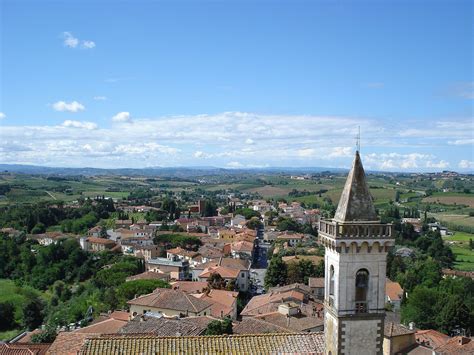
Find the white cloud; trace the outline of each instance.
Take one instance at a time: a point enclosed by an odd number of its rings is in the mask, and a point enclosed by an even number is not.
[[[94,96],[93,99],[97,101],[103,101],[107,100],[107,97],[105,96]]]
[[[0,112],[0,120],[5,119],[6,118],[6,114],[5,114],[2,112]]]
[[[242,168],[243,166],[244,165],[239,162],[235,161],[230,161],[232,162],[227,163],[227,167],[232,168]]]
[[[53,109],[56,111],[65,112],[63,111],[71,112],[75,112],[84,111],[86,107],[82,104],[76,101],[71,101],[73,102],[68,103],[64,101],[58,101],[52,105]]]
[[[94,41],[88,40],[81,40],[75,37],[74,36],[71,32],[63,32],[62,36],[63,38],[63,45],[69,48],[74,48],[91,49],[95,47],[96,46]]]
[[[210,115],[187,115],[150,118],[132,118],[130,112],[119,112],[113,119],[114,124],[100,128],[93,122],[72,121],[56,126],[2,126],[2,139],[0,145],[0,160],[7,163],[19,162],[63,166],[94,166],[103,167],[184,166],[204,164],[218,166],[252,167],[263,166],[300,166],[349,167],[352,160],[357,126],[361,125],[364,166],[370,170],[405,171],[433,170],[435,165],[441,166],[443,161],[436,154],[443,152],[442,158],[454,166],[462,159],[472,160],[464,150],[450,145],[446,142],[473,138],[466,122],[444,120],[440,123],[425,124],[423,130],[437,136],[450,134],[446,140],[419,137],[400,138],[400,131],[406,126],[400,125],[392,126],[383,121],[353,117],[336,117],[300,115],[267,115],[238,112],[227,112]],[[450,154],[448,148],[461,150],[454,160],[445,154]],[[457,123],[464,128],[449,129],[440,127],[455,127]],[[411,124],[414,129],[422,129]]]
[[[297,155],[300,157],[306,158],[309,157],[314,157],[316,153],[316,150],[312,148],[303,148],[305,149],[300,149],[297,151]]]
[[[95,42],[88,40],[84,40],[86,41],[82,41],[81,46],[82,48],[87,49],[91,49],[95,47]]]
[[[353,155],[353,148],[349,147],[334,147],[329,155],[329,158],[333,158],[350,157]]]
[[[71,48],[75,48],[77,47],[79,43],[79,39],[74,37],[70,32],[63,32],[64,44],[67,47]]]
[[[196,158],[206,158],[207,156],[207,154],[201,151],[198,151],[194,152],[193,156]]]
[[[426,163],[426,167],[431,168],[443,169],[448,168],[450,164],[446,161],[444,160],[440,160],[438,163],[430,161],[427,161]]]
[[[63,127],[74,128],[78,128],[92,130],[97,128],[97,124],[92,122],[82,121],[71,120],[67,120],[63,122],[61,126]]]
[[[453,145],[473,145],[474,143],[474,139],[458,139],[460,140],[450,141],[449,140],[448,144]]]
[[[461,160],[458,165],[459,168],[464,169],[474,169],[474,162],[472,161],[465,160]]]
[[[128,112],[119,112],[114,116],[112,117],[112,121],[115,122],[127,122],[131,121],[130,113]]]

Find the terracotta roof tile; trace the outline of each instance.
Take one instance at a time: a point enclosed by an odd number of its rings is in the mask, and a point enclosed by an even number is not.
[[[386,280],[385,290],[386,294],[392,301],[396,300],[400,300],[403,296],[403,290],[398,282],[394,282],[389,280]]]
[[[324,333],[305,333],[303,334],[269,334],[247,335],[202,336],[192,337],[166,337],[144,336],[119,336],[97,337],[88,339],[82,348],[80,354],[136,354],[140,353],[173,354],[228,354],[232,353],[251,354],[286,353],[301,354],[322,354],[324,350]]]
[[[135,334],[139,333],[146,334],[150,334],[160,336],[175,336],[179,333],[182,336],[192,336],[201,335],[206,329],[208,324],[215,319],[208,317],[190,317],[174,319],[150,317],[145,315],[136,317],[120,330],[120,333],[127,334]]]
[[[446,343],[450,338],[448,335],[444,334],[432,329],[428,329],[430,330],[420,330],[416,331],[416,341],[421,344],[422,343],[434,349]]]
[[[204,289],[208,287],[208,283],[204,281],[178,281],[170,283],[173,290],[174,289],[179,290],[188,293],[196,293],[203,292]]]
[[[63,332],[59,333],[55,340],[51,345],[47,352],[48,355],[75,355],[78,353],[85,341],[88,337],[97,336],[97,334],[76,333],[72,332]]]
[[[270,323],[258,318],[250,317],[246,317],[240,322],[233,326],[233,334],[254,334],[277,333],[288,333],[292,332],[289,329]]]
[[[461,336],[457,336],[450,339],[444,344],[434,349],[436,354],[442,355],[461,354],[474,354],[474,338],[470,338]]]
[[[324,277],[321,278],[311,277],[309,279],[308,285],[309,283],[309,287],[314,288],[323,288],[325,287],[324,283],[325,281]]]
[[[44,344],[22,343],[0,343],[0,354],[3,355],[45,355],[48,349],[50,348],[51,344]]]
[[[155,280],[169,280],[169,274],[152,271],[145,271],[145,272],[135,275],[128,277],[127,277],[126,281],[142,280],[146,279]]]
[[[178,290],[164,289],[157,289],[152,293],[138,297],[127,302],[128,304],[135,305],[140,305],[154,307],[156,308],[169,309],[186,312],[186,311],[195,312],[200,312],[212,306],[209,302],[198,299],[183,292]]]

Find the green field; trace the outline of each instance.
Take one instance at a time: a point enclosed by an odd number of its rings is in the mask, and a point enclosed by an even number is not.
[[[474,271],[474,251],[470,250],[466,247],[456,246],[451,246],[452,251],[453,251],[456,256],[456,260],[454,268],[463,271]]]
[[[469,241],[471,238],[474,242],[474,234],[472,234],[461,232],[454,232],[454,235],[450,236],[444,236],[443,238],[445,241],[451,248],[453,252],[456,256],[455,269],[466,271],[474,271],[474,250],[469,250]]]

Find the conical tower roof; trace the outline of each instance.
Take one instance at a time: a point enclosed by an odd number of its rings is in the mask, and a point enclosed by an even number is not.
[[[376,214],[369,188],[366,181],[365,174],[360,157],[359,153],[357,150],[353,164],[346,181],[335,215],[334,220],[342,223],[346,222],[367,221],[377,221],[379,220]]]

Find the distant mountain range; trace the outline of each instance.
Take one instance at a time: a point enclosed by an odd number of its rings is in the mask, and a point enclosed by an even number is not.
[[[228,169],[209,166],[203,167],[158,167],[136,168],[118,168],[114,169],[100,168],[93,168],[87,167],[81,168],[47,167],[31,165],[9,164],[0,164],[0,172],[7,172],[29,174],[60,175],[81,175],[86,176],[109,175],[142,176],[171,176],[182,177],[218,175],[236,175],[250,172],[255,173],[280,173],[303,174],[319,173],[325,171],[329,171],[333,173],[338,173],[347,172],[349,169],[314,167],[303,167],[299,168],[289,167],[248,168],[236,168]]]
[[[350,169],[321,167],[276,167],[254,168],[221,168],[209,166],[181,167],[158,167],[136,168],[93,168],[89,167],[79,168],[53,167],[48,167],[31,165],[11,164],[0,164],[0,172],[6,172],[29,174],[54,175],[63,175],[68,176],[79,175],[88,176],[111,175],[134,176],[143,176],[178,177],[183,178],[216,175],[236,175],[248,173],[275,174],[283,173],[292,174],[312,174],[324,172],[330,172],[335,174],[346,173]],[[403,174],[411,174],[408,172],[388,172],[365,170],[369,173],[386,174],[394,175]],[[473,174],[473,171],[461,173],[462,174]],[[431,174],[429,173],[419,173],[422,174]]]

